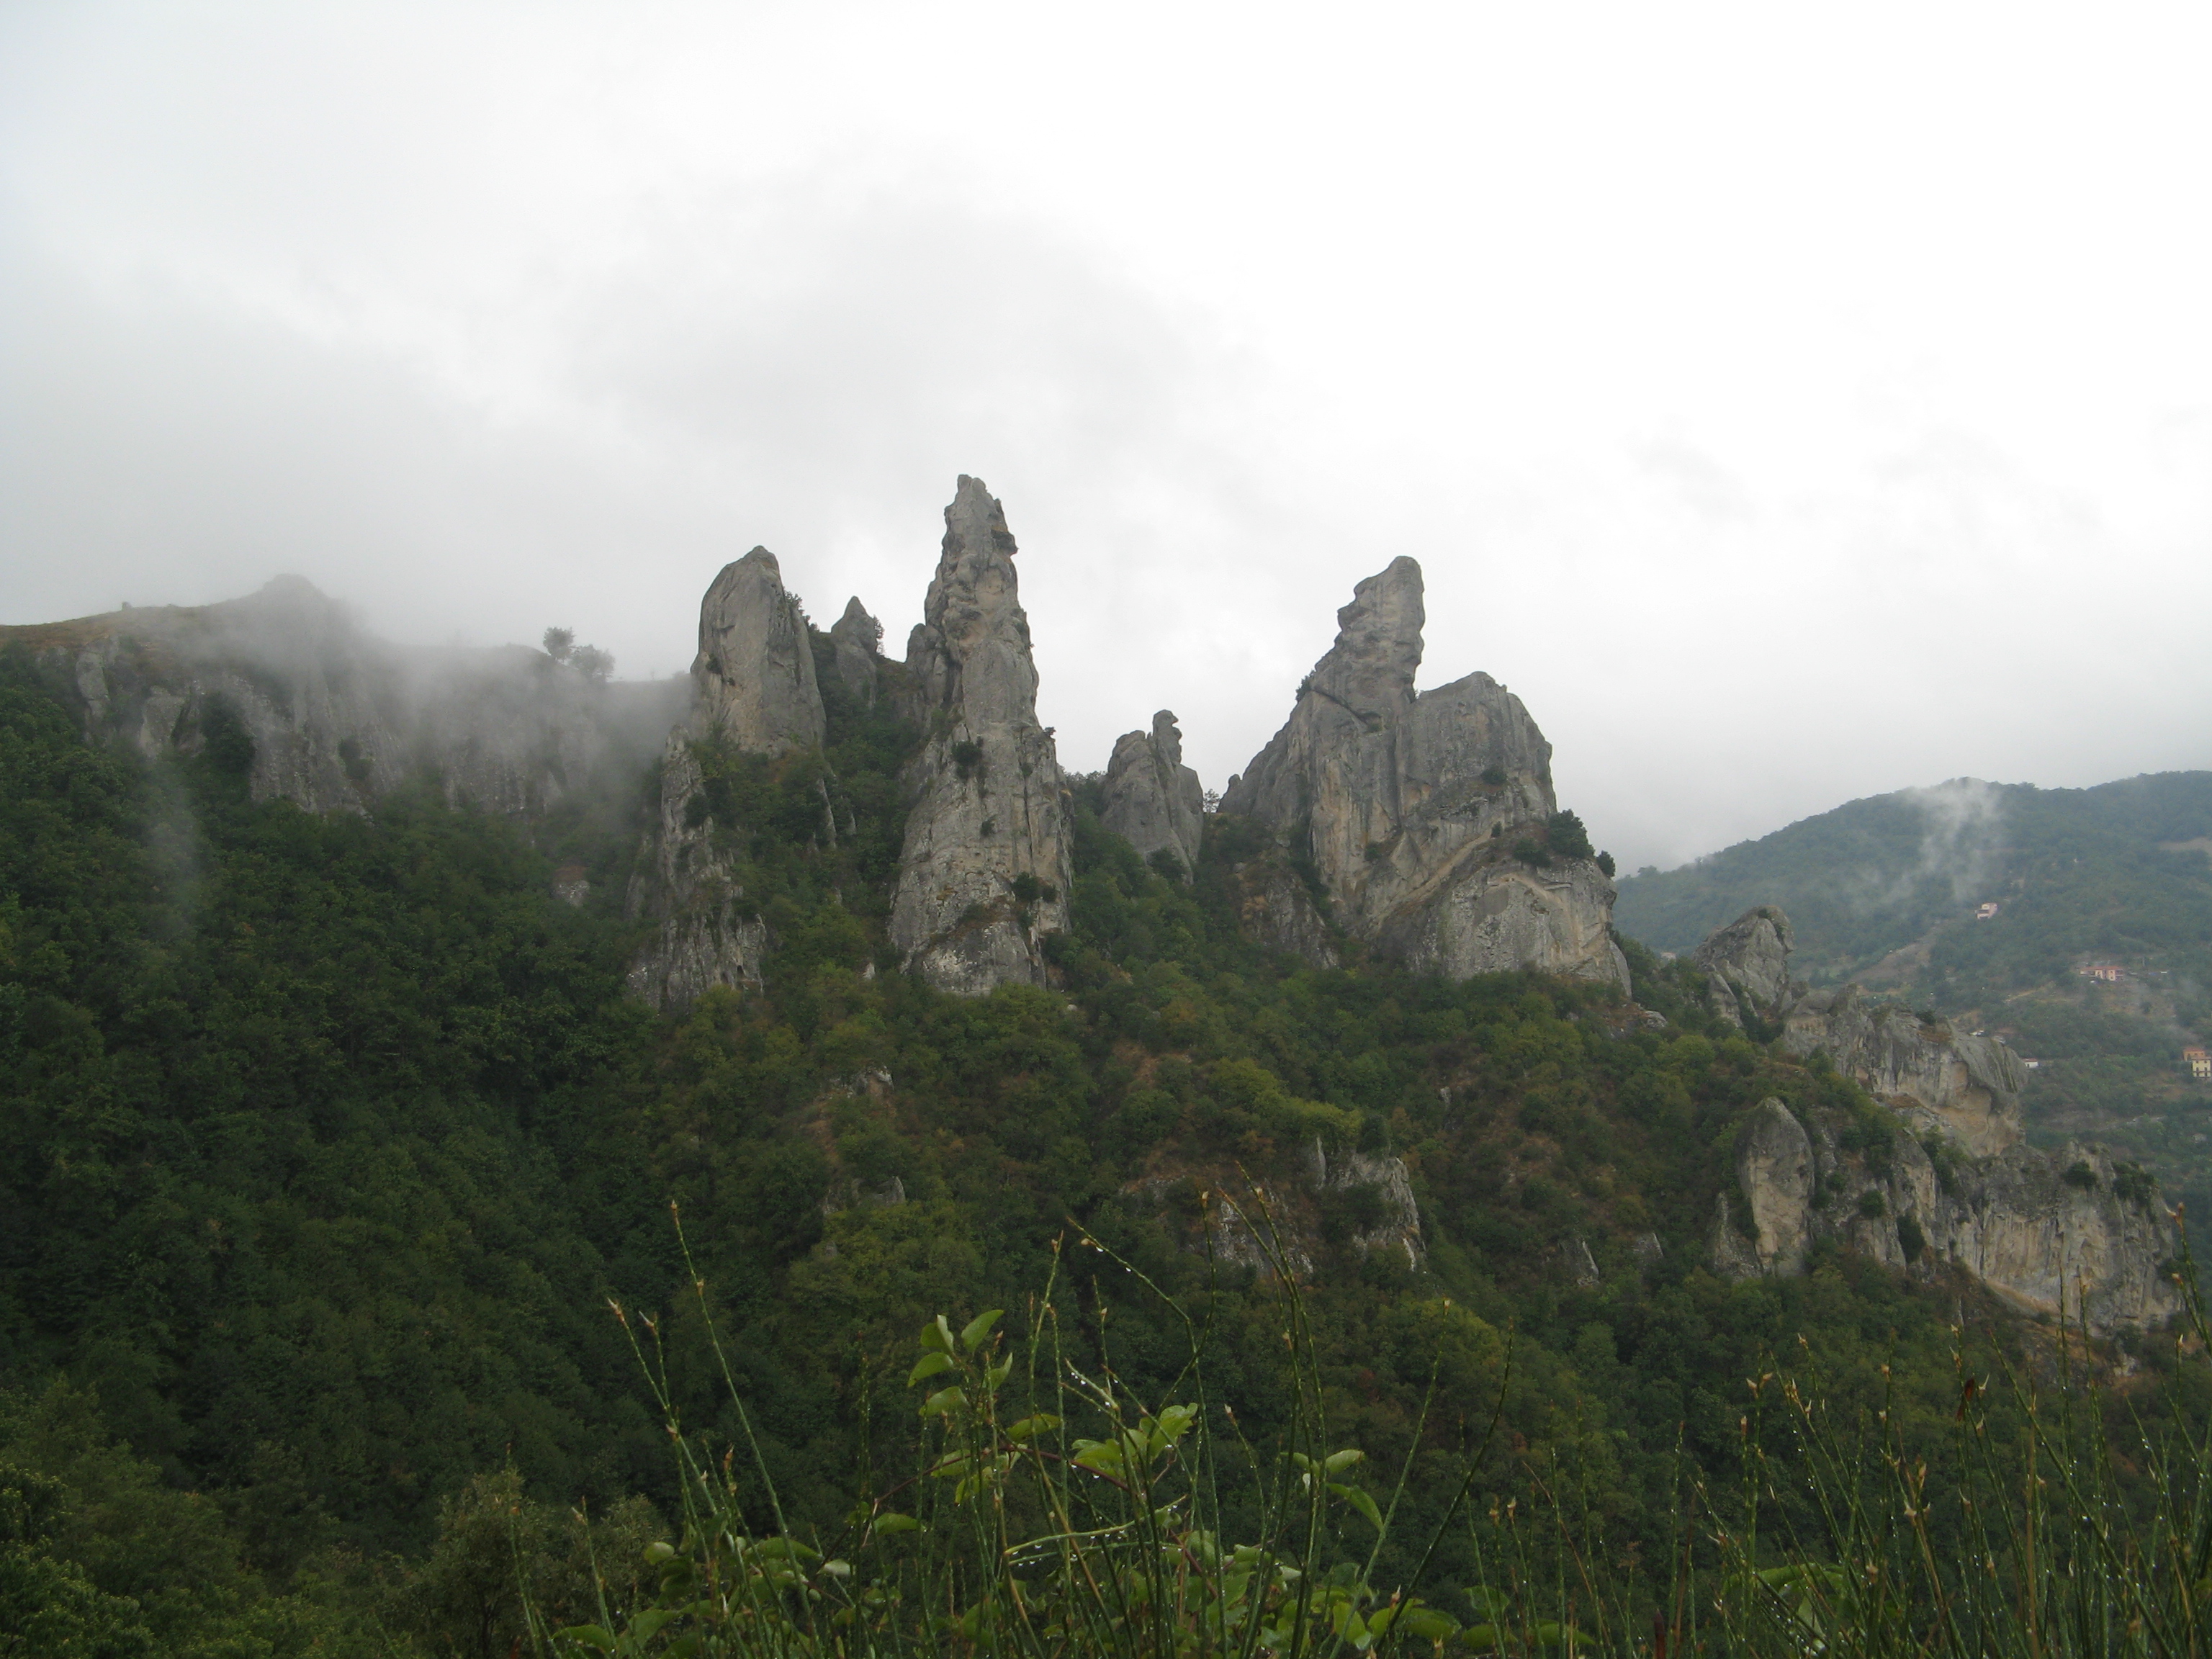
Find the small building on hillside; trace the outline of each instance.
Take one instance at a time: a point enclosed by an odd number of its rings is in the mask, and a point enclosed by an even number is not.
[[[2183,1049],[2183,1059],[2192,1077],[2200,1079],[2212,1079],[2212,1053],[2201,1047],[2189,1047]]]
[[[2100,982],[2118,983],[2124,978],[2124,970],[2119,964],[2108,963],[2094,963],[2083,965],[2076,970],[2080,975]]]
[[[1996,902],[1986,902],[1980,904],[1976,912],[1975,919],[1978,921],[1984,921],[1993,919],[1998,913],[2000,906]]]

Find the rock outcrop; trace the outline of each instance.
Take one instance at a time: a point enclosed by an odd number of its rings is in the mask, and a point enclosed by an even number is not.
[[[772,939],[736,877],[733,841],[746,827],[723,820],[707,787],[706,765],[728,753],[771,756],[821,746],[826,725],[805,619],[784,586],[775,556],[759,547],[722,568],[702,598],[692,678],[697,692],[687,720],[670,732],[664,749],[658,810],[632,877],[625,907],[632,918],[658,921],[658,932],[633,962],[628,980],[633,994],[663,1010],[686,1006],[713,986],[757,984]]]
[[[1295,854],[1311,858],[1343,930],[1408,962],[1455,975],[1522,967],[1629,988],[1627,967],[1609,934],[1612,884],[1589,857],[1545,852],[1543,843],[1556,804],[1549,771],[1550,747],[1518,698],[1483,672],[1418,695],[1413,680],[1423,654],[1423,583],[1419,563],[1403,556],[1357,586],[1352,601],[1338,612],[1339,636],[1301,688],[1291,719],[1223,795],[1222,811],[1259,819]]]
[[[1795,938],[1785,914],[1777,905],[1755,906],[1734,922],[1710,935],[1690,957],[1692,964],[1708,973],[1711,998],[1717,1012],[1740,1028],[1743,1024],[1743,1010],[1747,1002],[1754,1014],[1771,1014],[1790,1000],[1794,988],[1787,973]]]
[[[690,671],[698,691],[690,724],[694,738],[723,740],[740,752],[771,755],[822,745],[825,720],[805,619],[784,587],[775,556],[758,546],[723,568],[702,601],[696,655]]]
[[[1231,887],[1241,928],[1247,938],[1266,949],[1286,952],[1320,969],[1340,967],[1340,959],[1330,927],[1315,903],[1304,880],[1279,856],[1237,864],[1231,872]]]
[[[1983,1159],[1936,1158],[1909,1133],[1897,1133],[1887,1146],[1869,1150],[1846,1122],[1802,1121],[1778,1100],[1769,1098],[1747,1118],[1735,1140],[1735,1194],[1722,1195],[1711,1249],[1716,1270],[1735,1278],[1802,1273],[1811,1246],[1824,1239],[1921,1277],[1948,1268],[1964,1272],[2021,1311],[2084,1322],[2094,1333],[2156,1327],[2182,1310],[2182,1295],[2169,1274],[2179,1247],[2178,1231],[2146,1176],[2113,1162],[2102,1149],[2070,1144],[2054,1157],[2021,1145]]]
[[[1182,735],[1171,710],[1156,713],[1150,732],[1129,732],[1117,740],[1103,786],[1104,809],[1101,818],[1105,828],[1124,837],[1140,855],[1171,853],[1188,880],[1196,867],[1203,829],[1204,799],[1197,773],[1182,763]]]
[[[866,611],[857,595],[850,599],[844,612],[830,630],[839,684],[865,708],[873,708],[877,700],[883,630],[880,623]]]
[[[1782,1025],[1781,1046],[1799,1058],[1821,1054],[1896,1115],[1886,1145],[1869,1148],[1863,1123],[1798,1119],[1778,1099],[1763,1102],[1738,1132],[1734,1195],[1723,1194],[1711,1248],[1716,1270],[1735,1277],[1802,1273],[1810,1245],[1823,1239],[1915,1273],[1948,1265],[1967,1273],[2012,1304],[2032,1312],[2085,1319],[2097,1331],[2160,1323],[2182,1306],[2167,1264],[2179,1248],[2174,1225],[2148,1175],[2114,1163],[2103,1149],[2071,1144],[2056,1155],[2026,1145],[2021,1101],[2026,1074],[2008,1048],[1991,1039],[1959,1034],[1899,1005],[1870,1000],[1858,986],[1812,992],[1788,974],[1792,929],[1779,907],[1759,906],[1710,936],[1690,959],[1707,974],[1716,1009],[1740,1024],[1745,1014]]]
[[[535,816],[583,790],[624,788],[688,699],[690,687],[673,681],[607,684],[527,647],[404,648],[368,635],[345,609],[298,577],[280,577],[248,598],[199,607],[140,607],[62,623],[0,630],[0,639],[25,646],[92,741],[126,740],[151,757],[200,754],[218,734],[243,769],[252,799],[284,799],[313,813],[366,811],[380,795],[413,780],[432,781],[449,802],[500,814]]]
[[[890,936],[908,965],[939,989],[972,996],[1008,982],[1044,983],[1043,935],[1066,928],[1071,857],[1066,803],[1054,741],[1036,719],[1036,672],[1013,562],[1017,547],[1000,506],[981,481],[963,475],[946,515],[940,560],[925,601],[925,619],[911,634],[905,659],[907,711],[922,732],[922,743],[905,776],[912,801],[893,899]]]
[[[1824,1051],[1838,1068],[1922,1127],[1939,1131],[1976,1156],[1992,1156],[2025,1139],[2021,1095],[2026,1085],[2026,1072],[2008,1047],[1993,1039],[1956,1033],[1946,1024],[1929,1024],[1902,1005],[1870,1000],[1856,985],[1838,990],[1808,993],[1788,1007],[1782,1043],[1788,1051],[1801,1057]]]
[[[1808,1243],[1818,1176],[1812,1142],[1800,1122],[1778,1099],[1770,1097],[1757,1107],[1737,1133],[1735,1163],[1738,1196],[1748,1223],[1747,1236],[1734,1228],[1728,1194],[1723,1194],[1715,1255],[1722,1268],[1741,1277],[1749,1271],[1786,1276],[1802,1272]]]

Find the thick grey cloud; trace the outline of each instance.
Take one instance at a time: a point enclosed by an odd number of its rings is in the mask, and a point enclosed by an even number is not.
[[[143,7],[51,4],[0,17],[0,621],[224,597],[297,570],[404,639],[528,639],[563,621],[641,673],[682,668],[698,594],[722,561],[765,542],[819,617],[857,592],[899,637],[917,615],[954,474],[977,472],[1006,501],[1063,758],[1084,768],[1162,705],[1182,714],[1193,763],[1217,786],[1268,737],[1356,579],[1408,552],[1429,574],[1429,684],[1485,667],[1521,692],[1554,743],[1562,793],[1627,864],[1668,863],[1858,794],[1966,775],[2058,784],[2212,762],[2212,230],[2195,214],[2212,124],[2185,70],[2203,27],[2181,9],[2068,33],[2004,13],[1856,12],[1849,32],[1760,11],[1407,12],[1348,37],[1322,11],[1137,8],[1091,21],[1010,8]]]

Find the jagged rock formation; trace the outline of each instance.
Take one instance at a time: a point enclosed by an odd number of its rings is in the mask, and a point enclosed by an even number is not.
[[[1793,987],[1788,974],[1789,956],[1794,946],[1794,936],[1786,915],[1778,905],[1754,906],[1734,922],[1710,935],[1690,957],[1692,964],[1709,974],[1709,994],[1716,1012],[1739,1028],[1743,1024],[1742,1006],[1747,1000],[1755,1012],[1776,1008],[1790,999]]]
[[[1840,1069],[1917,1125],[1942,1133],[1977,1156],[1990,1156],[2021,1143],[2025,1139],[2021,1097],[2026,1085],[2025,1071],[2008,1047],[1993,1039],[1956,1033],[1947,1024],[1924,1024],[1918,1014],[1898,1004],[1872,1000],[1856,985],[1838,990],[1807,993],[1787,1009],[1783,1042],[1787,1051],[1802,1057],[1824,1051]]]
[[[1708,975],[1707,997],[1716,1012],[1741,1028],[1747,1015],[1781,1025],[1784,1048],[1802,1059],[1823,1051],[1836,1066],[1921,1129],[1939,1133],[1975,1156],[1991,1156],[2024,1139],[2021,1097],[2026,1081],[2024,1069],[2008,1047],[1992,1039],[1955,1033],[1947,1024],[1926,1022],[1902,1005],[1870,999],[1858,986],[1815,992],[1789,975],[1795,936],[1780,907],[1762,904],[1709,936],[1689,959]]]
[[[1741,1012],[1783,1024],[1782,1046],[1801,1058],[1820,1053],[1898,1115],[1888,1147],[1869,1154],[1841,1121],[1802,1121],[1778,1100],[1763,1102],[1739,1132],[1735,1150],[1736,1195],[1723,1195],[1711,1247],[1716,1270],[1735,1277],[1802,1273],[1809,1246],[1825,1237],[1893,1265],[1924,1272],[1943,1263],[1961,1268],[2019,1308],[2087,1319],[2098,1330],[2160,1322],[2182,1305],[2165,1266],[2178,1249],[2174,1226],[2148,1176],[2115,1166],[2103,1149],[2071,1145],[2056,1157],[2025,1145],[2021,1103],[2025,1073],[2008,1047],[1990,1039],[1958,1034],[1899,1005],[1870,1000],[1857,986],[1814,993],[1788,975],[1792,930],[1779,907],[1759,906],[1711,935],[1690,959],[1708,973],[1715,1008],[1741,1024]]]
[[[1012,559],[1018,549],[1000,506],[981,481],[963,475],[947,511],[940,561],[906,652],[906,711],[923,731],[923,742],[906,775],[913,805],[906,829],[890,921],[890,938],[908,964],[939,989],[979,995],[1004,982],[1045,982],[1042,936],[1066,928],[1071,847],[1063,782],[1051,736],[1036,720],[1036,672]]]
[[[246,781],[253,799],[287,799],[311,813],[366,810],[378,796],[414,778],[433,778],[448,801],[502,814],[535,815],[589,785],[596,775],[642,766],[690,688],[669,682],[604,684],[527,647],[426,649],[396,647],[363,633],[346,611],[299,577],[280,577],[248,598],[200,607],[136,608],[67,623],[0,630],[0,640],[23,644],[94,741],[128,740],[149,757],[201,753],[213,732],[228,727],[251,744]]]
[[[632,963],[628,980],[632,992],[658,1008],[684,1007],[713,986],[756,984],[772,940],[737,879],[726,842],[740,826],[718,822],[706,787],[701,750],[726,750],[772,756],[822,744],[826,726],[804,617],[785,589],[774,555],[758,547],[720,571],[702,598],[692,678],[697,691],[687,721],[670,732],[664,750],[658,812],[634,872],[625,903],[629,916],[659,921],[659,932]]]
[[[1290,720],[1223,795],[1222,811],[1255,817],[1316,867],[1343,930],[1413,964],[1456,975],[1522,967],[1629,987],[1627,967],[1609,935],[1612,884],[1589,859],[1550,856],[1539,864],[1515,857],[1516,845],[1540,841],[1556,805],[1549,771],[1550,747],[1518,699],[1483,672],[1417,696],[1413,683],[1423,653],[1423,583],[1419,563],[1403,556],[1357,586],[1352,601],[1338,612],[1338,638],[1302,687]]]
[[[1133,731],[1117,739],[1103,783],[1104,810],[1101,818],[1105,828],[1124,837],[1141,856],[1165,850],[1174,854],[1188,879],[1196,867],[1203,828],[1204,794],[1196,772],[1182,763],[1182,736],[1171,710],[1156,713],[1151,732]]]
[[[820,747],[826,723],[805,618],[783,586],[777,559],[767,549],[757,546],[720,572],[702,599],[698,630],[698,650],[690,671],[698,690],[690,725],[694,738],[722,739],[741,752],[777,755],[790,750]]]
[[[878,671],[881,659],[882,626],[855,596],[850,599],[843,614],[830,629],[838,680],[865,708],[874,708],[878,695]]]
[[[1715,1269],[1734,1278],[1802,1273],[1811,1245],[1825,1239],[1920,1276],[1947,1267],[1962,1270],[2022,1311],[2084,1321],[2094,1332],[2157,1326],[2182,1310],[2182,1295],[2170,1276],[2179,1232],[2147,1176],[2116,1165],[2102,1149],[2070,1144],[2055,1158],[2020,1145],[1984,1159],[1937,1161],[1911,1135],[1900,1133],[1876,1157],[1847,1146],[1842,1122],[1802,1122],[1778,1099],[1764,1101],[1740,1130],[1735,1146],[1736,1195],[1722,1197],[1711,1247]]]

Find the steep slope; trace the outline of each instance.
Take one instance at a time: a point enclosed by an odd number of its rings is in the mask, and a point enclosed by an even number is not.
[[[309,811],[358,811],[408,781],[428,775],[448,799],[502,813],[543,815],[576,795],[612,791],[648,758],[689,688],[668,683],[607,684],[527,647],[400,648],[362,632],[348,611],[301,579],[285,576],[246,598],[204,606],[131,609],[64,623],[0,629],[0,647],[21,646],[94,740],[125,739],[148,756],[198,755],[233,732],[252,750],[249,788],[255,799],[284,799]]]

